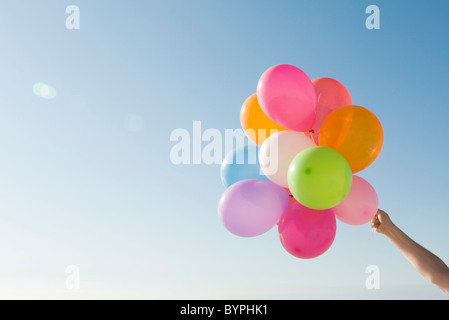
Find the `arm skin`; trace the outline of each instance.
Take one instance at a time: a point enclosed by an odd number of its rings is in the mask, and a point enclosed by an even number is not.
[[[436,285],[447,294],[449,294],[449,269],[443,261],[435,255],[414,241],[395,225],[391,221],[387,213],[379,209],[378,212],[371,222],[371,227],[375,229],[376,231],[385,235],[401,252],[419,273],[432,283]]]

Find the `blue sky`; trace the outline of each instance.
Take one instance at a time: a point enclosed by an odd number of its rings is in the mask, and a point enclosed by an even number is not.
[[[383,125],[386,140],[381,154],[374,164],[359,174],[376,188],[381,206],[408,235],[449,263],[447,162],[448,80],[448,38],[446,16],[449,6],[446,1],[249,1],[112,1],[34,1],[10,0],[0,3],[0,151],[0,286],[1,298],[151,298],[260,298],[264,299],[357,298],[376,299],[380,298],[447,299],[446,295],[425,281],[380,233],[370,239],[369,225],[355,227],[338,223],[336,240],[330,250],[319,258],[305,261],[292,257],[281,247],[276,229],[254,239],[239,238],[226,231],[217,218],[217,202],[223,192],[219,165],[173,165],[170,160],[170,133],[179,127],[191,131],[193,121],[201,121],[203,128],[239,129],[239,111],[244,100],[256,90],[257,80],[265,69],[279,63],[294,64],[313,78],[331,77],[345,84],[355,103],[374,111]],[[367,30],[365,8],[372,3],[380,6],[381,30]],[[65,29],[66,6],[80,6],[81,30]],[[67,265],[79,266],[81,288],[70,292],[65,286]],[[380,290],[367,290],[365,268],[376,264],[380,271]],[[54,87],[58,96],[50,100],[35,96],[32,86],[40,81]]]

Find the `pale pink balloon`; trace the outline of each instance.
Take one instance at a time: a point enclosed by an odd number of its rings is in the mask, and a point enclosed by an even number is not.
[[[257,97],[261,108],[270,119],[282,126],[292,130],[302,132],[309,131],[312,127],[315,121],[316,115],[316,105],[317,99],[315,89],[309,77],[300,69],[294,66],[286,64],[280,64],[272,67],[265,71],[260,78],[257,87]]]
[[[333,208],[334,213],[339,220],[350,225],[361,225],[370,222],[377,212],[378,208],[378,197],[375,190],[367,181],[360,177],[354,175],[353,177],[351,189],[348,195],[340,204]]]

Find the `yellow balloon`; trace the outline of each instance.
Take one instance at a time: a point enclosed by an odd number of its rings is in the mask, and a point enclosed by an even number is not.
[[[345,157],[351,168],[352,173],[356,173],[364,169],[373,163],[379,154],[382,148],[384,136],[382,127],[378,119],[372,112],[365,108],[358,106],[346,106],[332,112],[324,121],[321,127],[319,135],[319,145],[332,148],[340,153]]]
[[[250,139],[259,145],[260,145],[272,134],[279,131],[289,130],[281,126],[276,123],[269,118],[262,110],[258,102],[256,92],[246,99],[242,106],[240,114],[240,119],[242,128]]]

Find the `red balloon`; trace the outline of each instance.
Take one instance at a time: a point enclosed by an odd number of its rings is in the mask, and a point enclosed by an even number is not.
[[[336,234],[336,219],[332,209],[322,210],[316,210],[308,208],[295,201],[285,210],[278,224],[278,230],[281,242],[286,251],[296,257],[304,259],[309,259],[317,257],[321,255],[329,249],[333,242]]]
[[[339,82],[331,78],[317,78],[312,81],[317,95],[317,111],[315,123],[312,128],[313,132],[310,135],[317,145],[319,142],[319,132],[322,124],[326,117],[335,110],[342,107],[352,105],[352,99],[347,89]]]

